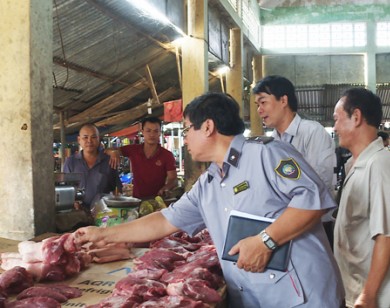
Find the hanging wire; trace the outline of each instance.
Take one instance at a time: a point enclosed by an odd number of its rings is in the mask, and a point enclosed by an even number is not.
[[[54,0],[54,5],[55,3],[57,22],[57,26],[59,33],[61,45],[62,52],[64,61],[64,65],[66,66],[66,78],[62,87],[65,88],[65,86],[68,80],[69,76],[69,67],[68,69],[65,53],[63,39],[61,30],[59,22],[58,8],[56,0]]]

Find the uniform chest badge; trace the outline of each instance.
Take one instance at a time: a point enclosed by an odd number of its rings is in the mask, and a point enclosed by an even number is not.
[[[284,178],[295,179],[299,179],[301,174],[301,170],[299,166],[295,161],[294,159],[290,158],[288,158],[280,161],[278,166],[274,169],[277,173],[279,175]]]
[[[156,166],[162,166],[162,164],[161,160],[157,160],[155,163]]]
[[[243,191],[248,189],[249,187],[249,182],[247,181],[245,181],[233,187],[234,194],[237,194]]]

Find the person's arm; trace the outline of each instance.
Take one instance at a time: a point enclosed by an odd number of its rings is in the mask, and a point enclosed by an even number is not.
[[[80,245],[88,242],[92,242],[98,246],[103,246],[110,243],[118,243],[122,242],[131,243],[143,243],[162,238],[179,230],[179,229],[174,226],[159,212],[155,212],[141,218],[125,223],[106,228],[96,227],[86,227],[78,229],[75,234],[76,243]]]
[[[279,246],[297,237],[310,229],[320,222],[321,217],[327,210],[306,210],[288,207],[281,216],[270,225],[266,230],[268,234],[277,244]],[[230,250],[229,254],[233,255],[239,253],[239,258],[237,262],[237,266],[251,272],[262,272],[267,264],[271,255],[272,251],[264,244],[259,235],[254,235],[256,236],[249,237],[240,241]]]
[[[390,237],[382,235],[378,235],[375,237],[375,241],[371,263],[370,270],[362,291],[358,298],[354,304],[354,308],[377,308],[378,306],[377,297],[383,281],[390,267]]]
[[[108,148],[104,150],[104,153],[110,156],[110,159],[109,164],[112,169],[116,169],[120,166],[121,158],[122,153],[120,148]]]
[[[158,192],[158,195],[161,196],[163,195],[165,191],[170,190],[175,187],[177,186],[177,174],[176,170],[170,170],[172,171],[168,171],[167,174],[166,182],[163,187],[162,186]]]

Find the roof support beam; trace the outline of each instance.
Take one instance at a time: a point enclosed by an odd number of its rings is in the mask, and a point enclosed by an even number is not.
[[[122,111],[121,113],[111,117],[109,117],[103,120],[96,122],[95,125],[99,126],[114,125],[122,123],[128,123],[127,126],[144,115],[147,114],[148,102],[145,102],[137,106],[128,110]],[[163,101],[169,99],[177,90],[174,88],[169,88],[165,91],[159,95],[159,100]]]
[[[104,99],[98,103],[91,107],[74,116],[70,117],[66,123],[70,123],[84,121],[99,115],[104,116],[104,114],[129,101],[133,97],[137,95],[146,89],[146,85],[145,80],[141,79],[111,96]]]
[[[149,66],[150,65],[146,65],[145,69],[146,75],[146,76],[150,90],[151,90],[152,96],[156,103],[160,104],[159,98],[157,94],[157,93],[153,79]]]
[[[65,60],[59,57],[53,57],[53,62],[57,64],[58,65],[83,73],[103,80],[107,80],[111,82],[112,83],[116,83],[121,84],[126,86],[129,84],[127,83],[122,81],[103,74],[97,72],[74,63]]]

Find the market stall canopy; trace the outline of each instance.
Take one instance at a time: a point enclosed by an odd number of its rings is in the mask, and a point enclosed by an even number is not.
[[[130,138],[135,137],[138,133],[140,129],[140,126],[137,124],[123,129],[115,132],[109,133],[108,136],[115,137],[125,137]]]

